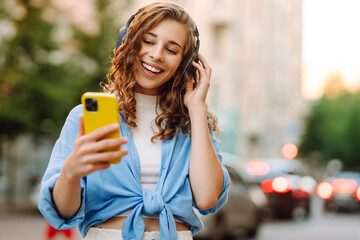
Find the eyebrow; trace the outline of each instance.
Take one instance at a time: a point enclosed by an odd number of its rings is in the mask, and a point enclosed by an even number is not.
[[[182,49],[182,46],[180,44],[173,40],[169,40],[169,43],[172,44],[176,45]],[[154,33],[150,32],[146,32],[148,33],[144,33],[150,35],[156,38],[158,38],[158,35]]]

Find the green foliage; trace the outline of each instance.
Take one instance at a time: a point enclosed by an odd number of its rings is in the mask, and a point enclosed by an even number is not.
[[[56,138],[70,109],[80,103],[80,97],[83,92],[100,90],[99,83],[105,78],[109,65],[109,57],[112,53],[115,43],[114,39],[119,27],[114,24],[114,18],[119,16],[119,11],[110,11],[110,1],[102,0],[95,1],[95,8],[97,12],[97,23],[99,27],[96,34],[90,34],[86,33],[70,22],[64,23],[64,10],[58,9],[47,1],[41,1],[43,6],[33,6],[31,1],[23,0],[16,2],[9,0],[3,0],[0,4],[0,28],[8,29],[8,33],[0,31],[0,138],[11,138],[23,133],[30,133],[36,136],[44,135]],[[58,19],[48,19],[43,15],[50,9]]]
[[[305,120],[305,130],[301,139],[300,148],[300,152],[303,157],[309,157],[314,152],[322,152],[322,160],[325,163],[332,159],[341,159],[345,168],[349,168],[360,167],[360,151],[358,150],[360,145],[360,93],[352,94],[347,93],[336,98],[322,98],[313,105],[310,112]]]

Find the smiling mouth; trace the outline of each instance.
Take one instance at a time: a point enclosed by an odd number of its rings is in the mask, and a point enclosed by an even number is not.
[[[146,64],[147,63],[142,62],[142,66],[147,70],[153,73],[159,73],[163,71],[164,70],[158,69],[156,68]]]

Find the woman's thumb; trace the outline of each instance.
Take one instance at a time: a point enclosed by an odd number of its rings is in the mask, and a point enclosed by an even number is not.
[[[79,127],[78,131],[77,138],[81,136],[85,135],[84,124],[84,115],[82,114],[80,114],[78,118],[79,122]]]

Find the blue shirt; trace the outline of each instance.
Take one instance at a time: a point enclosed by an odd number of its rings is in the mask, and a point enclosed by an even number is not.
[[[175,216],[189,226],[193,236],[202,229],[203,225],[195,213],[193,207],[197,208],[193,201],[189,177],[189,167],[191,144],[191,138],[179,130],[179,134],[168,140],[162,141],[161,160],[161,167],[157,184],[155,191],[143,189],[140,183],[140,161],[127,123],[120,118],[120,135],[128,138],[128,143],[121,147],[129,149],[129,153],[123,157],[119,164],[112,164],[110,168],[102,171],[97,171],[81,179],[81,207],[73,218],[65,220],[58,215],[53,202],[51,193],[65,160],[71,152],[78,132],[78,115],[83,113],[83,105],[79,105],[70,112],[64,125],[59,138],[55,144],[48,166],[42,181],[39,204],[39,210],[51,225],[59,229],[68,229],[78,226],[81,234],[84,237],[91,226],[99,225],[109,219],[126,211],[131,210],[122,227],[122,234],[124,239],[140,239],[144,231],[145,227],[142,215],[159,215],[160,233],[162,239],[176,239],[176,228],[174,217]],[[224,179],[223,190],[216,205],[212,208],[204,211],[200,210],[201,214],[215,213],[227,202],[227,191],[230,181],[227,170],[223,166]],[[217,142],[211,133],[214,148],[220,160],[222,156]]]

